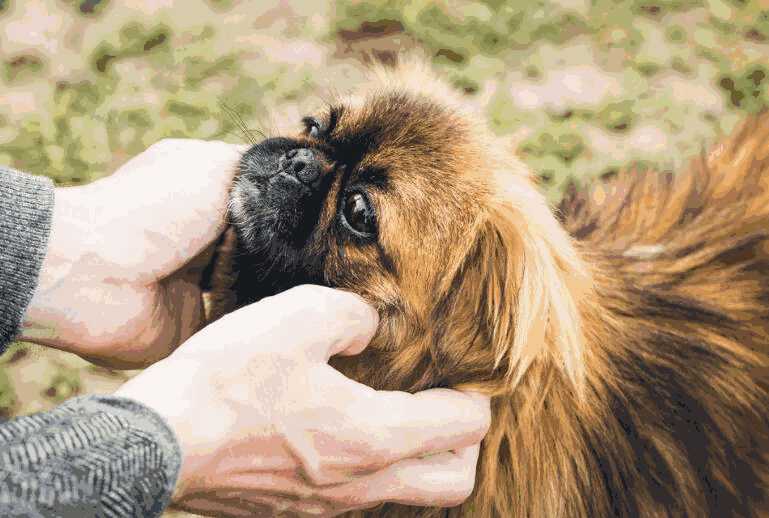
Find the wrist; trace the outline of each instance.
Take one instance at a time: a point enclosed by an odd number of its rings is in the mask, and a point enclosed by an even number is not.
[[[87,198],[83,194],[84,187],[55,188],[53,214],[47,247],[38,278],[38,282],[25,315],[21,333],[21,339],[55,346],[61,337],[61,320],[62,312],[74,308],[62,306],[62,296],[77,288],[68,284],[77,269],[91,252],[92,247],[95,216],[89,206]]]
[[[212,457],[218,457],[223,437],[230,437],[238,431],[236,425],[237,415],[234,409],[217,397],[211,389],[212,384],[200,362],[171,356],[152,365],[114,391],[114,397],[130,399],[150,409],[161,418],[174,435],[181,456],[179,473],[171,501],[178,501],[200,474],[206,472],[206,464],[210,462]],[[207,418],[200,420],[200,409],[204,409]],[[166,385],[168,390],[158,390],[159,386]]]

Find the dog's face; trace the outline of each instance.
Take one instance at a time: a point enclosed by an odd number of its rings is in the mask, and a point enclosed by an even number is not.
[[[376,338],[367,352],[379,375],[363,372],[365,361],[356,360],[345,368],[375,386],[417,390],[428,386],[494,382],[516,376],[546,351],[548,325],[573,326],[575,317],[566,280],[578,267],[565,237],[506,142],[493,138],[464,103],[422,68],[413,66],[393,72],[381,72],[365,90],[304,119],[302,132],[289,137],[270,138],[252,147],[243,157],[231,198],[231,217],[241,245],[236,288],[241,305],[302,283],[314,283],[351,290],[376,305],[383,320]],[[553,350],[567,368],[574,369],[577,337],[568,339]]]

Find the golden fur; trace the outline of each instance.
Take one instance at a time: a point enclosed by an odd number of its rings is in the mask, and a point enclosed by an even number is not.
[[[345,109],[334,131],[338,142],[349,142],[352,135],[376,135],[377,146],[361,156],[360,167],[387,166],[387,191],[371,194],[378,208],[380,251],[369,245],[343,244],[344,254],[330,253],[324,259],[323,282],[361,294],[379,309],[383,321],[370,347],[358,357],[331,360],[341,371],[374,387],[414,391],[439,386],[478,389],[493,395],[493,424],[482,446],[475,491],[466,503],[454,509],[419,509],[390,504],[359,514],[368,516],[437,517],[769,516],[769,114],[749,118],[733,136],[676,176],[628,171],[583,193],[570,193],[555,215],[508,144],[478,123],[483,118],[422,66],[410,63],[393,70],[375,69],[368,87],[337,103]],[[237,269],[231,270],[238,239],[230,232],[214,278],[215,316],[235,308]],[[338,184],[331,191],[317,227],[323,229],[333,220]]]

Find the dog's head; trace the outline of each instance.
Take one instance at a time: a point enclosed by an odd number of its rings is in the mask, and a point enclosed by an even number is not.
[[[231,216],[241,247],[236,288],[242,304],[308,281],[357,292],[378,308],[382,319],[376,338],[361,358],[339,361],[340,368],[374,386],[414,390],[434,386],[476,385],[494,391],[514,385],[533,362],[554,361],[575,382],[581,377],[581,332],[574,296],[587,279],[573,246],[533,184],[526,168],[514,157],[510,143],[493,136],[465,102],[421,65],[405,64],[393,70],[375,69],[366,88],[304,119],[302,131],[293,136],[268,139],[252,147],[243,157],[231,199]]]

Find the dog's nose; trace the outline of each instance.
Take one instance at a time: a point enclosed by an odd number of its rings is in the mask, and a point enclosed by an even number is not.
[[[320,164],[312,150],[304,148],[300,149],[292,149],[279,158],[279,167],[282,172],[292,175],[304,184],[310,184],[316,180],[320,175]]]

